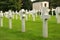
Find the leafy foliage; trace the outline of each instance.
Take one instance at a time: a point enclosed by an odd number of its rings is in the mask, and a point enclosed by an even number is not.
[[[60,6],[60,0],[37,0],[33,2],[30,1],[32,0],[0,0],[0,10],[6,11],[10,9],[13,10],[19,10],[23,8],[24,9],[26,9],[31,10],[32,8],[32,3],[37,2],[45,1],[49,1],[50,5],[50,8],[53,8],[51,7],[56,8],[58,6]]]
[[[20,10],[22,6],[22,0],[0,0],[0,10],[6,11],[10,9],[13,10]]]
[[[23,7],[22,8],[30,10],[28,9],[32,9],[32,2],[29,0],[23,0]]]

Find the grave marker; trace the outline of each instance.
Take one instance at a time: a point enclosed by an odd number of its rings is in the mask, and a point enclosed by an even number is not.
[[[57,21],[57,23],[60,23],[60,7],[57,7],[55,10]]]
[[[51,12],[52,10],[52,17],[53,15],[53,11],[56,10],[52,8]]]
[[[3,13],[4,12],[0,11],[0,26],[3,27]]]
[[[49,11],[47,7],[43,7],[41,11],[42,16],[41,16],[43,20],[43,37],[47,38],[48,36],[48,25],[47,21],[49,17],[48,12],[49,14]]]
[[[9,28],[12,29],[12,14],[11,10],[8,11],[9,23]]]
[[[22,17],[22,21],[21,19],[22,23],[22,32],[25,32],[25,10],[23,9],[21,10],[22,14],[21,13]]]

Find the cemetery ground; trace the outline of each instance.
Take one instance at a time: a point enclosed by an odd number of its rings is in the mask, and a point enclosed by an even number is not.
[[[3,27],[0,27],[0,40],[60,40],[60,24],[57,24],[56,17],[57,16],[51,16],[51,17],[48,21],[48,34],[49,32],[48,36],[49,34],[48,38],[43,38],[42,35],[42,19],[40,17],[39,15],[36,19],[36,21],[32,21],[32,17],[29,18],[28,21],[24,22],[26,23],[26,32],[21,32],[21,21],[19,17],[16,21],[15,17],[13,20],[12,18],[12,29],[9,29],[8,20],[8,19],[4,17],[3,19],[5,20],[2,22],[4,22],[3,25],[4,23]]]

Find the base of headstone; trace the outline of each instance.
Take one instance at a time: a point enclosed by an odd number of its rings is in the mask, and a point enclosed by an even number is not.
[[[22,32],[25,32],[25,19],[22,19]]]
[[[9,19],[9,29],[12,29],[12,19]]]
[[[43,20],[43,37],[46,38],[48,37],[48,25],[46,20]]]

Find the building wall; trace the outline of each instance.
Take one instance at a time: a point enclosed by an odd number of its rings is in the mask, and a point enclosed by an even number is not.
[[[39,2],[33,3],[33,7],[32,5],[34,11],[35,8],[35,10],[39,10],[43,7],[45,7],[44,4],[45,3],[47,3],[46,7],[50,8],[49,7],[49,2],[45,1],[43,2]]]
[[[38,3],[33,3],[33,9],[38,10],[42,9],[41,8],[41,2],[36,2]]]

